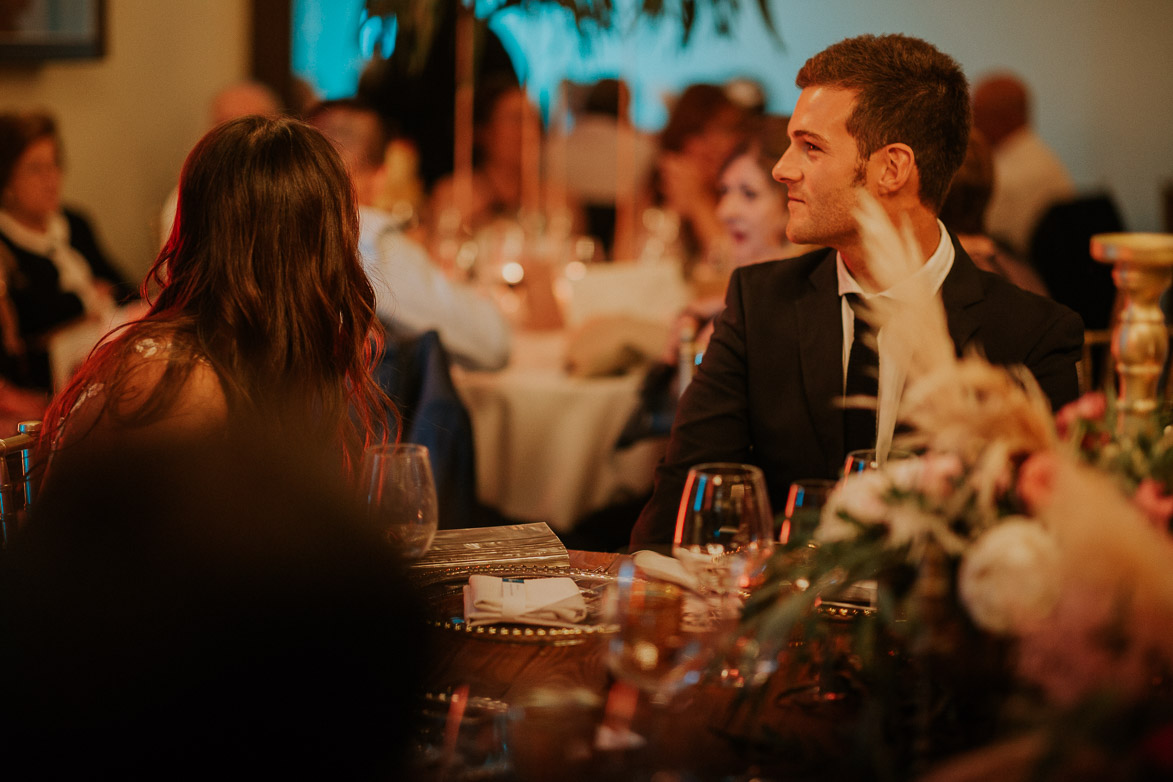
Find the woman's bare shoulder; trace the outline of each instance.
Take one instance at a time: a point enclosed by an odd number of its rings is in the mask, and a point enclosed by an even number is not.
[[[227,419],[227,401],[218,375],[206,359],[186,354],[167,340],[146,337],[136,341],[117,366],[110,379],[98,380],[87,385],[68,417],[66,439],[98,433],[132,429],[138,434],[165,436],[195,434],[222,427]]]

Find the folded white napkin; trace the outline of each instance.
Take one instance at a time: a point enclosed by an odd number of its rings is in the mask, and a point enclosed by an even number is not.
[[[646,573],[650,577],[682,586],[690,590],[697,591],[700,585],[694,569],[689,567],[679,559],[648,550],[641,550],[632,554],[632,559],[638,568]]]
[[[587,618],[586,604],[577,585],[571,578],[561,577],[520,580],[473,574],[464,588],[464,605],[465,619],[470,626],[499,623],[517,623],[555,627],[572,627]]]

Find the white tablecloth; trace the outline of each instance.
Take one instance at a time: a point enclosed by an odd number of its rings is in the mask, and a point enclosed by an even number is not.
[[[636,406],[643,373],[637,371],[620,377],[578,378],[568,376],[561,366],[567,336],[561,332],[520,332],[515,334],[511,364],[500,372],[454,371],[454,382],[472,417],[476,448],[478,495],[480,501],[509,517],[525,521],[544,521],[557,531],[568,531],[579,518],[616,500],[650,489],[655,463],[663,453],[664,441],[644,441],[620,452],[614,446],[627,419]]]

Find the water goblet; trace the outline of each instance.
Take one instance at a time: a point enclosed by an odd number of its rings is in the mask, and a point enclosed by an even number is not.
[[[361,475],[361,488],[369,519],[402,554],[406,558],[413,561],[429,550],[438,526],[438,502],[427,447],[416,444],[396,444],[368,448],[364,454]]]

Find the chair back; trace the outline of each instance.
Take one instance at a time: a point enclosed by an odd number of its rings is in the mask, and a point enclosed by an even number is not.
[[[476,517],[476,488],[475,455],[471,418],[451,379],[448,357],[435,330],[413,337],[402,337],[387,328],[384,355],[375,373],[376,380],[398,408],[401,420],[401,442],[420,444],[428,448],[439,504],[440,528],[448,529],[474,526]]]
[[[1112,198],[1106,194],[1094,194],[1055,205],[1044,214],[1034,231],[1030,245],[1030,260],[1054,299],[1076,311],[1082,317],[1086,329],[1105,329],[1110,328],[1116,294],[1111,265],[1096,262],[1090,255],[1090,240],[1094,234],[1124,231],[1123,221]]]
[[[1084,341],[1081,357],[1077,365],[1079,389],[1081,395],[1091,391],[1104,389],[1115,376],[1110,354],[1110,348],[1112,333],[1111,329],[1090,329],[1084,331]]]
[[[33,503],[39,486],[39,477],[32,463],[32,455],[39,440],[42,421],[25,421],[17,424],[17,434],[0,439],[0,549],[7,549]]]

